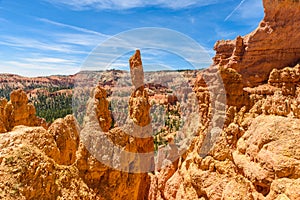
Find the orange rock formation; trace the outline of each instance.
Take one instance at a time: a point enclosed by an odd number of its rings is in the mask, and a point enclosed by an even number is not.
[[[194,89],[199,100],[200,130],[185,153],[175,163],[167,159],[162,161],[169,164],[153,173],[129,173],[142,169],[154,169],[152,156],[141,158],[139,154],[153,152],[153,137],[147,137],[150,120],[148,95],[144,87],[142,63],[139,50],[130,60],[131,76],[134,88],[129,101],[128,123],[126,127],[111,127],[111,117],[105,90],[97,86],[91,93],[83,126],[81,129],[73,116],[68,116],[63,119],[58,119],[48,128],[42,120],[35,117],[35,109],[28,101],[25,93],[20,90],[14,91],[11,96],[11,101],[0,99],[0,199],[7,199],[136,199],[167,200],[222,199],[251,200],[300,199],[300,73],[299,68],[300,51],[299,44],[300,2],[295,0],[264,0],[265,18],[254,32],[244,37],[239,37],[233,41],[218,41],[215,46],[216,54],[213,66],[197,78]],[[208,145],[209,154],[201,154],[204,138],[214,134],[207,134],[219,119],[210,117],[222,104],[217,97],[223,92],[213,88],[208,88],[205,76],[209,78],[216,70],[220,71],[227,97],[224,126],[212,147]]]
[[[219,103],[213,101],[213,94],[208,89],[208,85],[203,77],[209,75],[209,70],[197,78],[194,89],[199,100],[200,118],[203,128],[195,139],[187,152],[180,159],[178,165],[171,165],[152,176],[149,199],[259,199],[300,199],[299,186],[299,147],[298,143],[299,131],[299,97],[300,85],[299,76],[300,42],[299,28],[300,22],[299,12],[300,8],[300,1],[286,0],[288,1],[264,0],[265,17],[256,30],[247,36],[239,37],[233,41],[218,41],[215,46],[216,54],[212,69],[217,68],[221,74],[226,92],[226,117],[223,129],[206,157],[201,154],[201,148],[209,127],[212,110],[212,105]]]
[[[248,35],[243,37],[238,37],[233,41],[218,41],[215,46],[216,54],[214,59],[215,65],[219,65],[234,69],[243,76],[243,82],[245,86],[256,86],[263,83],[267,80],[270,73],[273,69],[281,69],[287,66],[295,66],[299,60],[300,48],[300,35],[298,34],[300,30],[300,22],[299,15],[300,5],[298,1],[292,0],[281,1],[275,0],[263,0],[265,11],[265,16],[257,29]]]
[[[10,100],[8,103],[6,99],[1,99],[0,102],[0,133],[2,132],[6,132],[12,130],[12,128],[19,125],[32,126],[42,126],[47,127],[46,121],[35,116],[36,112],[34,105],[30,103],[28,103],[28,99],[26,94],[24,91],[20,90],[16,90],[11,93]]]

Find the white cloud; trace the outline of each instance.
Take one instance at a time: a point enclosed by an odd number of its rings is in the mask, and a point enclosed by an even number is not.
[[[203,0],[148,0],[80,0],[44,0],[57,5],[64,5],[68,6],[72,9],[78,10],[95,9],[101,10],[103,9],[120,10],[124,10],[128,9],[152,6],[155,7],[160,7],[174,9],[182,9],[187,8],[193,6],[197,6],[197,7],[209,5],[214,4],[220,2],[220,0],[209,0],[211,1]]]
[[[57,32],[51,34],[51,37],[58,43],[59,43],[84,46],[90,48],[91,50],[98,45],[98,44],[111,37],[112,36],[108,35],[81,27],[71,25],[58,22],[43,18],[37,18],[37,20],[54,26],[63,28],[63,31],[55,31]]]
[[[26,29],[21,35],[3,34],[0,35],[0,47],[10,50],[8,52],[4,51],[0,54],[1,62],[0,66],[1,72],[23,74],[21,75],[29,76],[57,74],[73,74],[77,72],[88,54],[100,43],[106,40],[110,36],[91,30],[84,28],[58,22],[43,18],[36,18],[36,20],[47,25],[45,29]]]
[[[232,20],[241,20],[241,18],[244,19],[255,19],[262,18],[263,16],[264,11],[263,8],[262,0],[241,0],[239,4],[235,6],[231,13],[228,15],[227,16],[224,21],[226,21],[232,18],[234,19]]]
[[[102,36],[87,34],[68,33],[58,33],[54,34],[55,37],[58,42],[71,44],[84,46],[93,48],[97,45],[104,41],[107,38],[100,37]]]
[[[233,10],[225,19],[224,21],[226,21],[240,8],[245,1],[246,0],[241,0],[241,1]]]
[[[62,62],[61,61],[56,63],[46,62],[47,60],[40,60],[39,62],[39,58],[35,59],[33,58],[31,59],[20,59],[13,61],[3,61],[0,63],[1,73],[10,73],[17,74],[30,77],[40,76],[41,74],[44,76],[56,74],[74,74],[79,71],[79,65],[71,62],[70,63]],[[48,58],[48,61],[52,61],[50,60]]]
[[[1,36],[0,37],[0,44],[13,47],[18,47],[24,49],[28,48],[33,49],[50,51],[65,52],[71,52],[73,51],[71,46],[63,44],[59,44],[47,42],[42,42],[35,39],[22,37],[12,36],[7,36],[3,35]]]
[[[72,59],[73,60],[69,59],[66,59],[50,57],[37,57],[35,58],[25,58],[24,61],[32,63],[47,63],[64,64],[76,64],[76,62]]]
[[[37,20],[50,24],[57,26],[63,27],[75,30],[81,32],[91,34],[97,35],[105,38],[109,37],[109,35],[107,35],[91,30],[75,26],[71,25],[58,22],[43,18],[37,18]]]
[[[6,35],[0,35],[0,45],[3,45],[16,48],[20,50],[32,49],[36,50],[50,52],[48,51],[55,52],[73,54],[83,54],[87,55],[92,49],[105,40],[111,36],[83,28],[53,21],[43,18],[37,18],[37,20],[50,25],[62,28],[61,30],[56,30],[55,32],[48,30],[32,30],[24,36],[16,35],[18,36]],[[38,37],[30,37],[34,35]]]
[[[150,35],[142,34],[144,37],[139,37],[132,32],[129,33],[118,40],[114,40],[117,38],[112,38],[111,40],[96,48],[94,50],[85,61],[82,66],[82,70],[104,70],[109,68],[113,68],[128,67],[128,60],[136,47],[129,45],[134,41],[137,48],[141,50],[143,63],[145,67],[149,65],[152,70],[154,65],[158,70],[160,65],[164,65],[175,68],[188,68],[192,67],[199,68],[208,67],[212,63],[210,53],[204,48],[200,50],[201,47],[196,48],[195,43],[188,45],[179,45],[176,43],[187,42],[187,40],[181,41],[177,37],[177,40],[163,41],[163,39],[155,42],[155,38],[151,41]],[[125,39],[128,43],[126,45]],[[170,37],[170,34],[166,34]],[[130,35],[131,37],[126,37]],[[175,46],[175,48],[171,47]]]

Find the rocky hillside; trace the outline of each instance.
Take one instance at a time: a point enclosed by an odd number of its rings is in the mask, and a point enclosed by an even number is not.
[[[12,74],[0,74],[0,95],[9,99],[9,96],[10,92],[16,89],[21,89],[27,92],[28,95],[32,96],[36,96],[39,94],[37,93],[45,94],[49,95],[49,93],[53,93],[53,95],[58,94],[54,92],[56,92],[61,90],[70,89],[74,86],[74,75],[70,76],[57,76],[41,77],[29,78],[16,75]]]
[[[105,73],[97,86],[91,90],[81,91],[86,99],[86,112],[81,116],[76,113],[56,120],[50,124],[35,116],[36,112],[34,107],[28,100],[28,96],[21,90],[12,91],[9,101],[2,99],[0,103],[0,168],[0,199],[7,199],[146,199],[157,200],[232,199],[258,200],[288,199],[295,200],[300,199],[300,37],[299,33],[300,15],[300,2],[295,0],[263,0],[265,9],[265,17],[256,30],[247,36],[239,37],[232,41],[218,41],[215,46],[216,54],[213,65],[199,74],[195,72],[182,72],[189,78],[193,91],[180,92],[179,96],[172,93],[169,87],[148,82],[142,66],[141,54],[138,50],[130,59],[130,79],[126,75],[124,81],[131,82],[133,91],[123,87],[126,94],[117,93],[121,87],[118,82],[125,72],[110,71]],[[186,142],[188,129],[183,129],[179,122],[184,112],[191,115],[192,111],[183,108],[190,103],[197,108],[197,115],[184,119],[193,128],[195,123],[201,125],[187,147]],[[168,117],[158,134],[153,135],[150,124],[155,116],[150,116],[152,109],[160,106]],[[180,96],[191,96],[195,94],[197,102],[179,103]],[[117,102],[121,110],[112,110],[111,105],[114,101],[114,94],[118,94]],[[126,126],[114,123],[116,113],[121,114],[117,121],[124,119]],[[216,87],[215,74],[219,74],[222,81],[222,87]],[[124,108],[118,103],[123,102],[129,106]],[[167,149],[168,153],[162,152],[163,147]],[[224,92],[226,99],[221,98]],[[128,101],[123,97],[128,95]]]
[[[143,78],[144,74],[139,50],[130,60],[131,64],[132,84],[135,88],[129,97],[127,118],[127,124],[121,128],[113,124],[108,95],[113,92],[111,87],[115,82],[105,81],[100,81],[99,85],[90,92],[88,96],[87,106],[81,127],[72,114],[56,120],[52,124],[48,124],[43,120],[35,116],[36,112],[33,104],[29,102],[26,93],[20,89],[12,92],[10,96],[10,101],[3,99],[1,105],[0,127],[2,133],[0,137],[1,155],[0,162],[1,182],[0,186],[1,190],[0,197],[6,199],[128,199],[147,199],[150,185],[150,179],[148,172],[155,171],[154,155],[155,139],[152,135],[149,124],[151,120],[150,115],[150,102],[161,105],[171,111],[170,106],[176,102],[168,88],[158,85],[144,84]],[[141,138],[134,135],[128,135],[128,131],[135,133],[141,133],[148,137]],[[118,71],[112,78],[116,81],[123,72]],[[184,72],[189,79],[195,77],[193,72]],[[111,72],[107,72],[101,77],[106,80]],[[166,129],[161,137],[165,136],[170,132]],[[119,91],[120,87],[116,86],[115,90]],[[129,152],[126,154],[117,152]],[[169,74],[175,72],[165,72]]]
[[[213,105],[220,104],[224,102],[214,102],[213,95],[208,92],[204,77],[214,70],[209,70],[198,77],[195,86],[195,91],[199,97],[200,113],[204,126],[198,137],[195,138],[187,154],[185,154],[175,163],[151,176],[151,185],[149,199],[267,199],[300,199],[300,177],[299,173],[300,156],[299,152],[300,121],[299,116],[300,100],[300,68],[299,64],[300,54],[299,16],[300,8],[300,1],[286,0],[288,1],[264,0],[265,17],[256,30],[245,37],[238,36],[234,41],[218,41],[215,46],[216,54],[214,58],[214,64],[210,69],[218,69],[223,80],[226,93],[226,117],[223,130],[219,132],[219,136],[207,156],[201,156],[202,147],[205,143],[205,138],[211,136],[211,115],[214,111]]]
[[[55,119],[64,117],[73,112],[77,113],[77,107],[72,108],[72,96],[74,87],[78,84],[78,80],[83,76],[87,82],[96,78],[98,79],[98,84],[107,90],[109,98],[113,92],[115,96],[123,97],[127,97],[130,93],[131,86],[128,77],[129,73],[127,71],[117,70],[110,70],[106,71],[95,71],[87,73],[83,71],[74,75],[64,76],[53,76],[28,78],[12,74],[0,74],[0,97],[4,97],[9,101],[11,92],[18,89],[22,89],[28,97],[30,103],[35,105],[37,117],[45,118],[48,123],[52,123]],[[153,83],[153,80],[157,80],[159,78],[156,72],[146,72],[148,80],[145,87],[149,90],[150,101],[161,102],[161,104],[167,104],[170,102],[174,103],[177,99],[170,89],[160,84]],[[181,78],[185,77],[189,82],[193,82],[199,72],[198,70],[183,70],[179,71],[163,71],[159,73],[166,77],[172,77],[172,81],[180,83],[182,82]],[[119,116],[116,116],[116,121],[126,120],[128,112],[124,113],[119,113]],[[89,95],[89,88],[83,91],[83,96],[88,97]],[[128,84],[128,88],[124,88],[124,84]],[[187,95],[185,91],[179,95]],[[123,103],[127,104],[127,100]],[[110,102],[114,104],[116,102]]]

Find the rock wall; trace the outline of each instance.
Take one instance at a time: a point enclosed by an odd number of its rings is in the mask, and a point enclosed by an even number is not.
[[[55,159],[56,163],[62,165],[71,165],[75,162],[76,158],[76,153],[78,149],[79,143],[79,132],[80,130],[76,120],[72,115],[68,115],[63,119],[58,119],[53,122],[48,129],[48,131],[53,137],[57,146],[59,153],[58,159]]]
[[[107,99],[106,100],[107,96],[106,91],[104,88],[98,86],[98,87],[95,88],[94,95],[94,102],[96,111],[96,115],[99,122],[100,126],[103,131],[103,132],[107,132],[110,129],[112,121],[111,115],[109,109],[109,103]]]
[[[82,179],[79,175],[78,170],[75,165],[70,165],[73,161],[73,156],[69,157],[69,152],[64,147],[70,148],[71,153],[78,146],[68,141],[61,140],[61,138],[69,139],[70,129],[73,127],[72,116],[68,116],[64,119],[60,119],[53,124],[51,130],[55,129],[56,133],[59,138],[55,138],[50,132],[42,127],[35,127],[17,126],[10,132],[4,133],[0,135],[0,146],[1,150],[0,159],[0,198],[3,199],[87,199],[104,199],[93,191]],[[63,121],[63,127],[55,127],[62,123]],[[77,131],[72,131],[73,135]],[[62,163],[62,165],[57,164]]]
[[[243,82],[245,86],[256,86],[266,82],[270,73],[274,68],[281,69],[287,66],[294,66],[299,61],[300,47],[300,33],[300,18],[298,17],[300,12],[300,5],[299,1],[293,0],[287,0],[283,1],[275,0],[263,0],[265,11],[265,16],[257,29],[248,35],[243,37],[238,37],[233,41],[218,41],[215,46],[216,54],[214,60],[214,64],[228,67],[234,69],[243,76]]]
[[[260,199],[264,200],[279,199],[299,199],[299,177],[300,163],[298,139],[299,135],[299,107],[300,83],[299,78],[300,40],[299,29],[300,19],[299,15],[300,9],[300,2],[289,0],[282,1],[272,0],[264,0],[265,14],[264,19],[255,31],[244,37],[239,36],[235,41],[218,41],[215,46],[216,54],[214,58],[214,65],[211,69],[217,68],[223,80],[227,98],[226,117],[223,129],[207,155],[201,155],[201,148],[209,127],[213,104],[218,104],[213,99],[204,80],[202,75],[198,76],[194,89],[198,97],[200,118],[203,128],[199,132],[199,136],[195,137],[188,151],[180,158],[178,163],[173,164],[161,170],[151,177],[151,183],[149,199],[182,199],[186,200],[199,199]]]
[[[151,183],[149,199],[263,199],[300,199],[300,194],[297,189],[299,180],[300,163],[298,139],[300,134],[299,126],[300,122],[299,113],[300,104],[299,100],[300,92],[300,83],[298,75],[299,64],[292,68],[287,67],[280,70],[274,69],[270,74],[267,83],[253,88],[246,87],[242,89],[249,101],[244,107],[239,104],[227,105],[225,125],[222,131],[206,157],[201,155],[200,149],[205,135],[205,130],[195,137],[189,150],[180,158],[178,163],[174,163],[161,170],[151,177]],[[197,90],[199,96],[207,91],[203,90]],[[237,91],[233,87],[231,95],[235,95]],[[238,78],[230,80],[240,80],[239,76],[227,76]],[[200,108],[200,114],[207,113]],[[202,115],[208,120],[207,115]]]

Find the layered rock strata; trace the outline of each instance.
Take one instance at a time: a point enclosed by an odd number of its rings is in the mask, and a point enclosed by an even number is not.
[[[300,195],[298,191],[300,163],[298,139],[299,135],[299,93],[300,89],[299,72],[300,48],[299,44],[300,2],[291,0],[284,1],[270,0],[264,0],[265,16],[263,20],[255,31],[244,37],[239,36],[233,41],[218,41],[215,46],[216,54],[212,68],[217,68],[221,75],[226,93],[226,118],[222,129],[214,144],[207,147],[211,149],[207,155],[201,154],[201,148],[205,143],[205,137],[213,135],[206,133],[210,126],[217,122],[211,119],[214,106],[220,103],[214,99],[210,89],[210,83],[203,78],[203,73],[197,78],[194,89],[199,101],[200,122],[204,125],[186,153],[182,155],[177,164],[167,167],[152,177],[149,199],[265,199],[299,199]]]
[[[216,51],[216,55],[214,59],[214,64],[228,67],[234,69],[243,76],[243,84],[246,86],[258,86],[258,85],[266,82],[270,73],[274,69],[281,69],[287,66],[294,66],[299,61],[300,47],[299,43],[300,39],[299,30],[300,32],[300,22],[299,15],[300,5],[298,1],[292,0],[281,1],[275,0],[263,0],[265,11],[265,16],[257,29],[248,35],[243,37],[239,36],[233,41],[218,41],[214,48]]]

